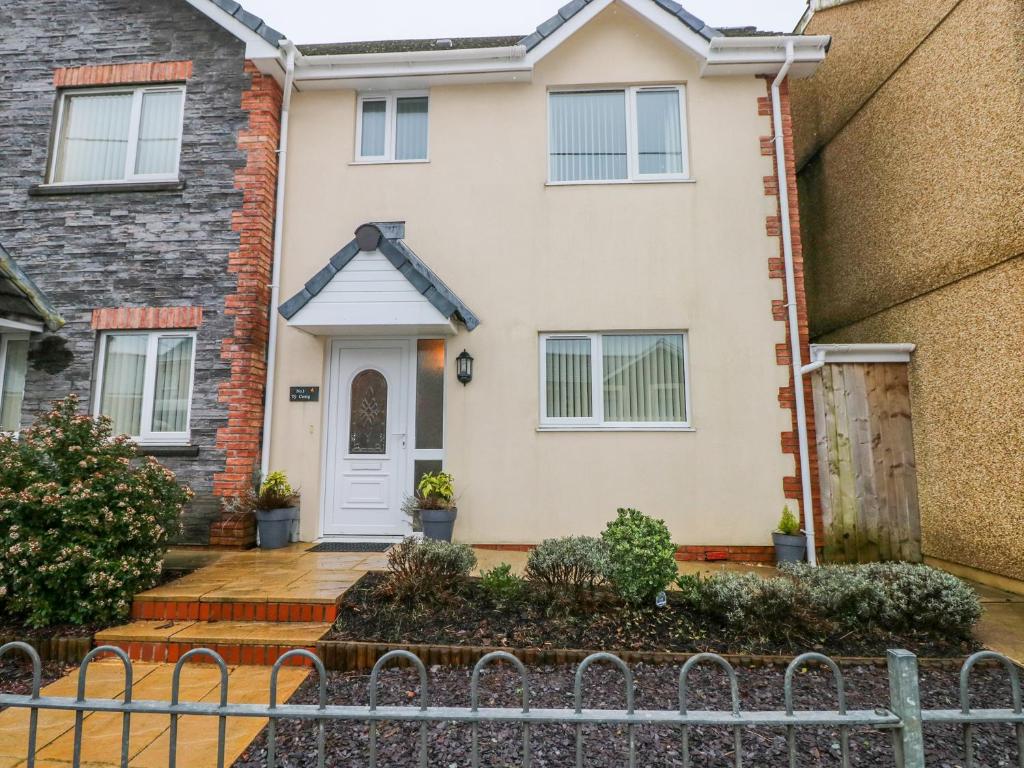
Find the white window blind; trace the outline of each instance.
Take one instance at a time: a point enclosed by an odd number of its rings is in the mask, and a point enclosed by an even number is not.
[[[541,337],[542,397],[541,425],[555,427],[629,428],[634,427],[687,427],[689,421],[686,386],[686,341],[684,333],[637,333],[546,334]]]
[[[0,339],[0,370],[2,370],[2,391],[0,391],[0,432],[17,432],[21,425],[21,414],[24,397],[27,371],[29,341],[27,337],[22,338],[3,335]]]
[[[423,93],[389,93],[391,94],[361,96],[358,101],[356,160],[363,162],[405,162],[426,160],[428,155],[429,97]]]
[[[663,86],[550,93],[549,98],[549,183],[605,182],[685,179],[688,173],[684,112],[683,86]]]
[[[101,340],[100,382],[96,413],[111,418],[114,434],[127,434],[144,442],[167,443],[187,442],[194,361],[194,337],[192,332],[106,333]]]
[[[55,157],[51,178],[53,183],[84,183],[174,178],[177,173],[180,150],[184,91],[181,86],[89,91],[70,91],[62,94]]]

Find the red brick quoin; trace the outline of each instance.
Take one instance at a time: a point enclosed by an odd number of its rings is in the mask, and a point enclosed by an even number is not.
[[[141,84],[146,83],[179,82],[188,80],[192,74],[192,61],[158,61],[59,68],[54,71],[54,85],[58,88],[90,86]]]
[[[247,60],[244,71],[251,76],[251,87],[243,93],[241,106],[249,115],[248,127],[239,133],[238,146],[246,155],[246,165],[235,172],[235,186],[243,192],[242,207],[232,214],[232,228],[240,234],[239,249],[229,255],[228,271],[237,275],[237,290],[226,298],[225,313],[234,319],[234,333],[222,342],[221,357],[232,365],[230,379],[219,388],[218,400],[227,406],[227,425],[218,430],[216,444],[226,455],[224,470],[214,476],[214,494],[223,498],[235,497],[250,489],[260,453],[268,333],[277,172],[277,153],[280,130],[281,87],[271,78],[262,74]],[[240,547],[251,546],[255,540],[255,530],[250,519],[225,519],[211,526],[211,544]]]
[[[778,365],[787,367],[789,384],[779,389],[779,406],[790,411],[792,430],[781,433],[780,444],[783,453],[793,455],[797,474],[783,478],[784,497],[800,503],[802,496],[794,385],[789,338],[790,329],[786,307],[789,297],[785,295],[785,278],[781,224],[781,205],[775,215],[766,218],[766,232],[769,237],[778,237],[779,254],[769,259],[769,277],[781,281],[784,299],[772,301],[772,319],[786,323],[787,342],[776,345],[776,358]],[[806,363],[810,359],[808,322],[797,189],[788,80],[781,84],[780,93],[790,212],[797,312],[802,360]],[[823,542],[823,529],[817,459],[812,387],[810,376],[803,378],[804,399],[806,405],[812,499],[812,512],[819,551]],[[772,77],[765,77],[769,96],[758,98],[758,114],[770,118],[772,114],[771,93]],[[773,163],[773,174],[764,177],[764,191],[766,196],[778,197],[779,181],[776,168]],[[774,125],[771,135],[760,137],[761,154],[775,158]]]

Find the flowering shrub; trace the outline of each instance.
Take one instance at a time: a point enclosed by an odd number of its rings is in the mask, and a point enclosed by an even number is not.
[[[112,437],[109,418],[94,419],[78,413],[79,399],[73,395],[58,402],[30,428],[22,431],[19,438],[0,435],[0,612],[25,618],[29,625],[37,627],[58,623],[106,623],[127,615],[133,595],[156,584],[170,538],[177,533],[181,512],[192,492],[176,482],[173,473],[150,457],[138,460],[135,446],[126,436]]]
[[[638,605],[653,602],[656,596],[668,586],[677,574],[675,555],[676,548],[664,521],[652,518],[637,510],[620,508],[617,512],[617,518],[609,523],[602,533],[602,540],[607,544],[610,565],[608,575],[609,580],[620,596],[627,602]]]

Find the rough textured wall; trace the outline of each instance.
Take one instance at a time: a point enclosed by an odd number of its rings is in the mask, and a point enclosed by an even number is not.
[[[825,333],[1024,252],[1024,161],[1024,61],[1024,4],[1018,0],[962,0],[947,19],[826,147],[810,160],[801,173],[802,218],[809,248],[808,287],[813,335]],[[819,13],[822,23],[840,8]]]
[[[858,0],[815,13],[805,30],[806,34],[832,34],[833,42],[826,60],[812,78],[792,81],[797,167],[801,167],[810,156],[838,132],[854,113],[959,0]]]
[[[204,309],[197,344],[191,434],[199,456],[160,459],[198,492],[188,519],[187,540],[205,540],[210,520],[220,508],[212,493],[212,475],[224,468],[224,451],[216,446],[217,431],[227,425],[227,409],[219,400],[218,388],[229,380],[231,365],[222,358],[222,340],[232,335],[236,319],[225,314],[225,296],[236,291],[239,276],[228,272],[228,255],[239,248],[239,232],[232,230],[232,211],[242,206],[242,192],[235,188],[235,170],[246,165],[237,135],[250,121],[241,104],[242,92],[250,86],[250,75],[243,71],[243,44],[183,2],[132,2],[128,0],[77,0],[73,5],[57,0],[0,2],[0,213],[0,239],[68,321],[56,336],[66,345],[64,354],[51,354],[47,371],[37,341],[27,384],[23,423],[27,423],[53,399],[74,391],[91,403],[96,334],[90,326],[92,309],[105,307],[191,305]],[[187,84],[180,175],[186,185],[183,191],[111,193],[49,197],[29,197],[28,188],[44,180],[56,94],[53,82],[55,68],[83,65],[191,59],[194,71]]]
[[[1024,331],[1024,257],[1019,257],[821,338],[825,342],[915,342],[918,346],[910,367],[914,438],[919,482],[923,552],[928,555],[1024,580],[1024,407],[1024,355],[1020,352]]]

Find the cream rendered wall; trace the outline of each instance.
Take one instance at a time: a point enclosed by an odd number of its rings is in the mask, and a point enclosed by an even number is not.
[[[782,476],[794,474],[794,460],[780,451],[780,432],[791,429],[789,412],[778,407],[778,388],[788,383],[786,369],[776,364],[774,345],[785,342],[784,324],[771,320],[771,301],[782,297],[781,281],[768,278],[768,258],[778,255],[778,239],[766,237],[765,217],[776,212],[776,199],[764,196],[762,178],[772,173],[771,160],[760,154],[759,137],[770,133],[770,119],[758,116],[757,99],[766,93],[765,81],[753,77],[700,79],[697,60],[627,10],[614,4],[537,66],[532,83],[441,87],[431,89],[429,164],[353,166],[356,93],[349,91],[297,93],[292,103],[281,297],[290,297],[367,221],[406,220],[406,241],[481,318],[479,329],[448,340],[446,469],[454,473],[460,493],[456,538],[473,542],[536,542],[546,536],[599,532],[618,506],[632,505],[666,520],[679,544],[767,545],[783,504]],[[685,329],[689,330],[693,432],[538,432],[538,335],[539,331]],[[547,186],[547,89],[552,86],[686,82],[692,183]],[[319,532],[322,404],[288,403],[288,386],[322,383],[325,342],[281,324],[271,466],[284,470],[303,487],[302,537],[310,540]],[[465,387],[455,381],[453,357],[465,347],[476,357],[475,379]]]

